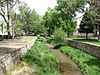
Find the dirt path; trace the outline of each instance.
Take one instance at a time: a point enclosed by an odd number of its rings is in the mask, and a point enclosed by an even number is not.
[[[62,74],[65,75],[81,75],[81,73],[77,65],[68,57],[64,54],[62,53],[58,50],[54,50],[54,51],[58,56],[60,60],[59,65],[60,63],[60,69]]]
[[[54,49],[54,52],[57,54],[60,61],[59,61],[61,73],[64,75],[82,75],[79,68],[78,67],[68,56],[63,53],[58,49]],[[51,49],[53,49],[53,46],[49,44],[46,45]]]

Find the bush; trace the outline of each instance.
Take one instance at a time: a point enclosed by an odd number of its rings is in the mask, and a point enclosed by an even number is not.
[[[52,43],[56,45],[63,44],[65,40],[65,32],[60,28],[57,29],[56,28],[53,34],[54,36],[52,38]]]
[[[36,64],[38,72],[38,75],[60,75],[59,67],[57,62],[58,60],[56,56],[53,52],[53,51],[48,48],[42,41],[36,41],[35,45],[33,46],[31,50],[30,50],[23,56],[24,60],[28,62],[30,64]]]

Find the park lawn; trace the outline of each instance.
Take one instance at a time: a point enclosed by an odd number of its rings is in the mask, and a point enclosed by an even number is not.
[[[66,37],[65,40],[69,40],[78,39],[77,37]]]
[[[71,37],[66,37],[65,40],[69,40],[78,39],[86,39],[82,37],[77,37],[73,36]]]
[[[66,46],[62,46],[60,49],[63,53],[67,54],[72,60],[78,64],[80,68],[82,73],[85,75],[100,75],[100,59],[98,59],[80,50],[69,46],[67,44]]]
[[[37,40],[35,44],[33,46],[23,57],[24,61],[30,64],[31,65],[35,64],[37,68],[36,67],[37,73],[37,75],[60,75],[60,73],[58,63],[58,59],[55,53],[46,46],[45,43],[42,42],[42,40],[40,41],[41,40]]]

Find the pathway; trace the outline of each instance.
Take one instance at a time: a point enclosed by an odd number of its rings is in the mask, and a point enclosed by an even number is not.
[[[79,68],[78,67],[68,56],[63,53],[58,49],[54,49],[54,51],[57,55],[60,61],[59,62],[61,73],[64,75],[82,75]],[[53,49],[53,46],[49,44],[46,45],[51,49]]]

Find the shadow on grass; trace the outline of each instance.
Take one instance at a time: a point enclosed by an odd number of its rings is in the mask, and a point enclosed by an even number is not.
[[[66,46],[66,44],[57,44],[59,45],[55,45],[54,48],[55,49],[59,49],[63,46]]]

